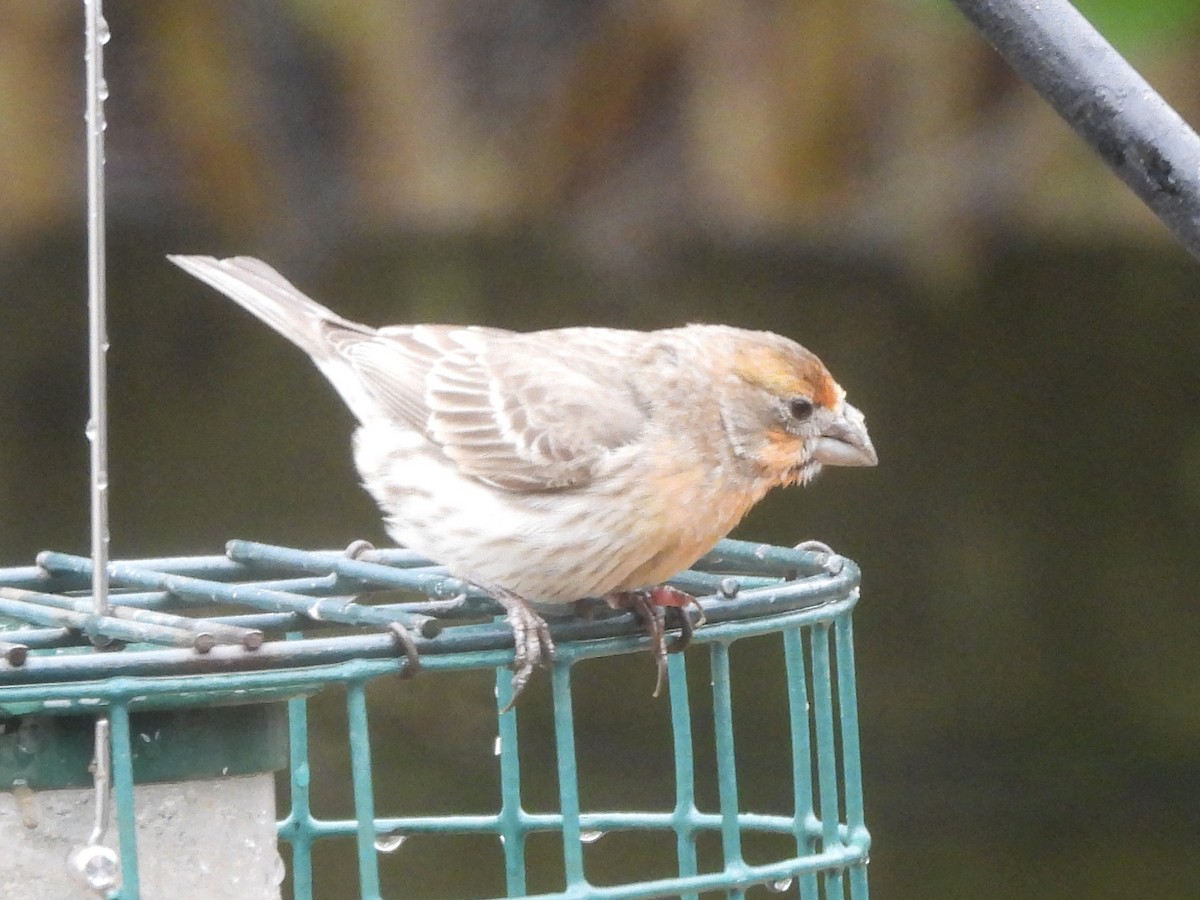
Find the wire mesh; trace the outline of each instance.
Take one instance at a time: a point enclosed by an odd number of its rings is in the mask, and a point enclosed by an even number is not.
[[[519,722],[531,698],[502,713],[510,699],[511,634],[491,600],[407,550],[304,551],[234,540],[224,555],[110,562],[110,611],[105,617],[89,612],[90,559],[45,551],[34,566],[0,570],[0,723],[30,716],[105,714],[111,720],[112,770],[122,883],[110,898],[139,897],[131,718],[152,710],[286,701],[288,711],[287,808],[277,828],[290,853],[289,890],[296,899],[314,897],[314,847],[353,842],[360,898],[381,897],[380,857],[411,836],[479,836],[500,841],[504,870],[496,874],[497,892],[509,897],[567,898],[742,897],[756,885],[814,900],[848,897],[865,900],[869,836],[864,824],[855,697],[851,612],[858,597],[858,567],[841,556],[726,540],[671,584],[698,595],[708,623],[697,629],[688,652],[669,655],[662,714],[670,719],[674,805],[657,809],[596,809],[582,803],[574,704],[583,661],[648,650],[649,640],[631,613],[597,608],[590,619],[551,620],[558,653],[549,675],[552,742],[558,785],[557,808],[530,810],[525,802]],[[495,670],[497,806],[468,814],[432,814],[403,808],[403,799],[377,794],[373,781],[368,683],[409,670],[408,644],[418,652],[422,679],[462,670]],[[734,646],[750,637],[780,642],[786,686],[786,732],[790,737],[791,810],[786,814],[749,812],[739,799]],[[353,815],[341,819],[314,814],[308,714],[311,694],[333,685],[343,686]],[[658,835],[674,844],[672,873],[608,884],[589,877],[589,845],[606,834]],[[534,888],[527,862],[529,843],[553,834],[561,844],[557,889]],[[743,842],[751,835],[777,835],[792,848],[767,861],[747,859]],[[715,805],[697,797],[699,755],[714,760]],[[711,748],[698,755],[695,713],[711,714]],[[708,664],[712,699],[700,695],[688,669]],[[410,637],[400,642],[388,627],[400,624]]]

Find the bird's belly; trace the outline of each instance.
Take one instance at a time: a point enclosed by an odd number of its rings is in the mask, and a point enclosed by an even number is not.
[[[755,499],[728,490],[713,479],[711,470],[630,471],[625,478],[598,482],[579,489],[521,493],[499,489],[462,474],[424,441],[393,442],[389,447],[372,446],[365,429],[356,437],[356,461],[365,484],[385,514],[389,534],[398,542],[447,567],[454,575],[484,586],[501,587],[532,600],[563,602],[656,584],[693,563],[734,527]]]

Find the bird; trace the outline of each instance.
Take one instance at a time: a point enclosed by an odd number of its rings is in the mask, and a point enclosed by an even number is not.
[[[772,488],[810,482],[825,466],[876,466],[877,456],[862,415],[816,355],[785,336],[718,324],[692,324],[650,331],[578,326],[521,333],[492,327],[424,324],[371,327],[348,320],[311,299],[268,264],[255,258],[169,255],[171,262],[230,298],[309,355],[357,419],[352,455],[363,484],[382,511],[387,532],[400,545],[417,551],[493,598],[503,609],[514,640],[512,695],[514,703],[536,668],[553,661],[554,644],[545,620],[530,603],[569,604],[585,598],[673,604],[656,586],[702,557]]]

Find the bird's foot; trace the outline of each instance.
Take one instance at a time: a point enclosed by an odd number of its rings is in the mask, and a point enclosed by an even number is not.
[[[534,611],[521,596],[503,589],[485,587],[486,592],[505,609],[507,622],[513,633],[514,643],[513,674],[511,682],[512,696],[501,712],[506,712],[513,707],[529,680],[535,667],[547,667],[553,662],[555,654],[554,643],[547,624],[543,618]]]
[[[705,623],[706,617],[696,598],[692,595],[666,585],[660,585],[652,588],[608,594],[604,599],[612,609],[630,609],[640,619],[651,642],[656,668],[656,682],[652,696],[657,698],[660,694],[666,671],[666,654],[680,652],[688,646],[696,627]],[[680,634],[668,644],[665,634],[666,609],[674,609],[678,614]],[[694,606],[699,614],[699,620],[693,624],[688,610],[688,606]]]

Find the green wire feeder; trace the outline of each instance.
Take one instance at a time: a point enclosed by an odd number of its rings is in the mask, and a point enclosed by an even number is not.
[[[572,669],[583,659],[647,652],[649,640],[632,614],[598,606],[596,618],[550,621],[558,653],[549,675],[558,781],[558,809],[534,812],[524,809],[517,723],[530,697],[509,711],[512,634],[495,603],[408,550],[303,551],[242,541],[229,542],[226,555],[112,562],[110,616],[90,613],[91,560],[56,552],[41,553],[35,566],[0,570],[0,787],[90,786],[94,717],[106,713],[111,724],[112,778],[120,881],[106,896],[120,900],[140,897],[133,783],[287,769],[291,808],[278,824],[278,837],[291,848],[287,887],[297,900],[313,897],[313,844],[340,838],[355,841],[360,898],[380,898],[379,856],[410,835],[495,835],[502,841],[504,868],[493,879],[507,897],[569,898],[742,897],[755,885],[809,900],[866,899],[869,836],[864,824],[850,612],[858,599],[859,569],[840,555],[726,540],[670,584],[699,597],[708,623],[696,630],[689,650],[667,657],[667,697],[659,702],[672,734],[675,800],[670,810],[581,809],[572,705]],[[461,670],[495,670],[500,795],[497,808],[469,815],[376,814],[405,800],[373,793],[366,684],[372,679],[413,672],[418,659],[422,680]],[[776,634],[782,642],[786,688],[792,769],[779,772],[780,792],[791,797],[791,815],[743,812],[738,795],[729,648],[740,639]],[[308,696],[334,683],[345,687],[354,818],[346,820],[316,818],[309,807],[311,781],[324,777],[309,767]],[[596,835],[614,832],[673,835],[676,875],[616,884],[593,884],[586,876],[587,846]],[[192,758],[180,768],[138,751],[130,736],[149,717],[178,715],[180,709],[192,718]],[[708,707],[708,698],[690,696],[686,667],[704,652],[709,656],[715,772],[696,771],[692,712]],[[526,839],[544,831],[562,837],[560,889],[528,895]],[[12,744],[29,723],[62,738],[62,753],[21,755]],[[742,838],[768,834],[792,849],[769,862],[746,862]],[[242,739],[235,754],[215,736],[222,728],[259,736],[257,751]],[[717,786],[715,809],[698,804],[695,788],[707,778]],[[717,838],[721,849],[715,867],[697,844]]]

